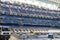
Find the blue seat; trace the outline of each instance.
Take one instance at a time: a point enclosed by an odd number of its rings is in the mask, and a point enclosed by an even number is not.
[[[50,13],[47,13],[48,16],[54,16]]]
[[[14,20],[13,21],[13,22],[18,24],[18,21]]]
[[[11,8],[11,11],[14,12],[18,13],[18,9],[14,8]]]
[[[34,12],[29,10],[27,10],[27,13],[30,14],[34,14]]]
[[[35,7],[33,8],[36,10],[41,10],[41,8]]]
[[[58,17],[58,14],[53,14],[53,16]]]
[[[15,6],[19,6],[21,5],[14,3],[16,4],[12,4]]]
[[[52,10],[55,12],[59,12],[59,10]]]
[[[43,13],[41,14],[45,16],[47,14],[45,12],[41,12]]]
[[[3,20],[3,18],[0,22],[5,23],[6,21],[7,20]]]
[[[47,10],[44,8],[40,8],[45,11]]]
[[[21,14],[22,13],[26,13],[26,10],[20,9],[19,8]]]
[[[8,4],[10,2],[0,2],[2,4]]]
[[[9,12],[9,8],[7,7],[1,7],[2,11],[6,11]]]
[[[4,19],[5,23],[10,23],[12,21],[5,19],[5,21]]]
[[[40,15],[42,13],[35,11],[34,10],[34,14]]]
[[[9,5],[12,5],[12,3],[9,3]]]
[[[58,14],[59,15],[60,17],[60,14]]]
[[[55,25],[60,26],[60,21],[56,21],[55,24]]]
[[[29,6],[27,5],[26,8],[33,9],[35,8],[31,6]]]
[[[9,2],[10,3],[5,3],[8,5],[13,5],[13,4]]]
[[[22,24],[29,24],[29,22],[27,21],[23,21]]]

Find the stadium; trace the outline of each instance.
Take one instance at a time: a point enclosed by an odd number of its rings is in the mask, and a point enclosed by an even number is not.
[[[49,33],[53,33],[54,35],[55,33],[57,34],[60,33],[60,8],[59,8],[60,4],[58,3],[47,1],[48,0],[44,1],[44,0],[41,1],[36,1],[36,0],[34,0],[32,1],[32,0],[29,0],[29,2],[27,0],[25,0],[26,2],[23,1],[22,2],[16,2],[16,1],[12,2],[13,0],[10,1],[0,1],[0,24],[2,27],[5,27],[6,26],[6,27],[9,27],[11,30],[12,31],[12,35],[13,35],[19,39],[24,37],[20,37],[23,34],[26,36],[27,34],[30,35],[30,33],[32,33],[31,35],[34,35],[35,33],[39,33],[39,34],[49,34]],[[26,38],[25,40],[27,40]],[[46,37],[43,37],[46,38]],[[42,4],[43,3],[43,5]],[[57,4],[55,5],[55,4]],[[52,30],[50,31],[50,30]],[[32,37],[32,38],[34,38]],[[43,1],[44,1],[44,2]],[[36,4],[37,3],[37,4]],[[55,30],[55,31],[54,30]],[[26,34],[26,35],[25,35]],[[29,36],[30,37],[30,36]],[[59,36],[60,37],[60,36]],[[23,39],[24,40],[24,39]]]

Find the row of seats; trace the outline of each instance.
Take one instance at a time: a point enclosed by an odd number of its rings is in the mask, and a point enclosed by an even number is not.
[[[4,2],[0,2],[1,4],[5,4],[3,3],[10,5],[19,6],[23,8],[23,7],[26,8],[30,9],[41,10],[41,9],[47,11],[47,10],[51,12],[60,12],[60,10],[51,10],[43,8],[40,8],[34,5],[33,5],[22,3],[19,4],[15,3]]]
[[[38,9],[40,11],[41,9],[35,6],[33,6],[33,8],[32,7],[31,5],[28,5],[28,4],[21,4],[21,6],[24,5],[24,7],[21,8],[25,8],[25,7],[28,7],[28,9],[33,9],[34,8],[34,9]],[[42,10],[46,10],[46,9],[42,8]],[[53,10],[47,10],[52,12]],[[54,13],[56,11],[57,12],[57,10],[54,10]],[[19,5],[19,4],[16,4],[16,5]],[[14,5],[14,4],[13,4]],[[27,5],[27,6],[26,5]],[[34,7],[35,7],[35,8]],[[58,11],[59,11],[59,10]]]
[[[60,26],[59,23],[60,25],[60,21],[54,20],[42,19],[36,18],[38,19],[34,18],[25,18],[23,17],[22,19],[18,19],[22,17],[18,17],[12,16],[14,17],[8,16],[3,16],[5,17],[1,16],[0,15],[1,20],[0,18],[1,21],[0,22],[4,22],[7,23],[5,22],[10,23],[8,22],[12,23],[10,22],[16,23],[29,24],[38,24],[49,25],[53,25]],[[2,20],[2,18],[3,18],[3,19]],[[6,19],[5,20],[5,18],[6,18]],[[12,18],[13,18],[13,19],[12,20]]]
[[[19,10],[14,8],[9,9],[8,7],[1,7],[2,11],[5,12],[9,13],[11,9],[11,11],[12,13],[17,14],[33,14],[40,15],[49,16],[56,17],[60,17],[60,14],[53,14],[44,12],[40,12],[28,10],[20,9]]]
[[[9,17],[7,16],[11,17],[15,17],[20,18],[18,17],[27,18],[34,18],[38,19],[41,18],[39,19],[51,20],[58,20],[56,21],[60,20],[60,19],[59,19],[56,17],[46,16],[42,15],[38,15],[34,14],[35,15],[31,14],[33,15],[29,14],[31,15],[27,14],[18,14],[12,13],[14,14],[10,13],[3,12],[2,14],[4,15],[0,15],[0,16],[4,16],[7,17],[5,16]]]
[[[35,20],[33,19],[33,20],[31,20],[29,19],[27,20],[26,18],[24,21],[22,21],[22,24],[37,24],[38,25],[42,24],[42,25],[52,25],[52,26],[60,26],[60,21],[52,21],[52,20]],[[28,20],[29,20],[29,21]]]
[[[44,20],[45,21],[42,20],[38,21],[40,20],[36,21],[32,20],[27,21],[29,20],[22,21],[14,20],[6,20],[8,19],[1,20],[0,18],[1,21],[0,22],[3,23],[15,23],[19,24],[17,23],[21,24],[19,23],[24,24],[31,24],[35,25],[33,24],[42,25],[49,25],[56,26],[60,26],[60,21],[52,21],[48,20],[50,21]]]
[[[8,19],[0,19],[1,21],[0,22],[3,23],[14,23],[21,24],[19,23],[24,24],[31,24],[36,25],[34,24],[39,25],[49,25],[56,26],[60,26],[60,21],[56,21],[50,20],[42,20],[36,19],[38,20],[34,19],[36,20],[32,19],[27,19],[29,18],[25,19],[25,17],[23,21],[22,19],[20,22],[20,20]]]
[[[0,2],[2,4],[9,5],[21,7],[28,8],[35,9],[39,9],[39,10],[41,9],[33,5],[25,4],[23,3],[19,4],[13,3],[9,3],[5,2],[7,3],[3,2]]]
[[[22,23],[20,22],[24,20],[21,18],[17,18],[13,16],[14,17],[8,16],[0,16],[0,22],[5,23]]]
[[[1,20],[0,23],[21,23],[21,22],[14,20]]]

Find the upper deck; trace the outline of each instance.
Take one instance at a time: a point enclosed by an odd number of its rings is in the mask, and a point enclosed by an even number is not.
[[[59,18],[60,16],[60,10],[52,10],[45,8],[40,7],[42,8],[37,7],[39,6],[31,5],[22,3],[16,4],[18,3],[14,3],[4,2],[0,2],[1,6],[0,7],[1,11],[6,12],[12,11],[10,12],[17,14],[15,13],[19,13],[22,14],[20,13],[25,14],[33,14],[46,16],[57,17]]]
[[[21,26],[23,25],[24,26],[39,26],[43,27],[43,26],[48,27],[52,26],[50,27],[54,26],[53,27],[55,26],[56,28],[58,26],[59,28],[60,24],[60,10],[52,10],[40,7],[42,8],[37,7],[39,6],[32,5],[21,3],[17,4],[17,3],[3,2],[0,2],[1,6],[0,7],[0,15],[1,13],[0,18],[1,21],[0,22],[2,25],[8,25],[7,24],[11,26],[12,25],[17,25]],[[2,24],[2,23],[3,23],[4,24]],[[22,25],[21,25],[21,24],[22,24]]]

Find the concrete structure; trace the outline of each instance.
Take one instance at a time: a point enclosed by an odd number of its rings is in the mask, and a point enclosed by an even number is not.
[[[58,10],[52,9],[52,10],[47,8],[41,7],[31,4],[21,2],[19,3],[3,2],[1,0],[0,5],[1,3],[0,10],[0,25],[3,26],[9,26],[9,27],[14,30],[12,31],[18,34],[18,38],[20,34],[17,32],[24,33],[28,33],[26,32],[30,33],[34,32],[32,33],[50,33],[50,32],[54,33],[58,33],[59,32],[60,34],[60,30],[54,30],[50,29],[52,30],[46,29],[46,27],[51,28],[59,29],[60,27],[60,10]],[[12,28],[16,28],[14,27],[18,28],[18,27],[22,29],[14,29]],[[43,29],[41,31],[40,28],[41,26]],[[43,28],[43,27],[44,27],[45,28]],[[18,32],[18,30],[19,30],[19,31]]]

